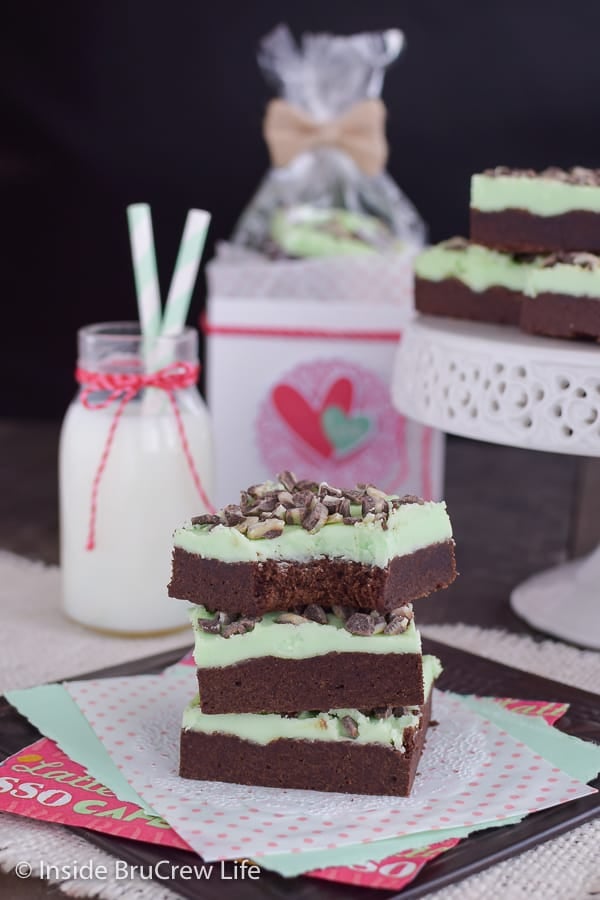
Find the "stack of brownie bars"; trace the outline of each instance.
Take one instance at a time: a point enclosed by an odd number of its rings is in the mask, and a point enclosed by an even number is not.
[[[390,496],[368,484],[344,491],[325,483],[298,481],[291,472],[282,472],[275,481],[252,486],[218,514],[198,517],[175,533],[170,596],[191,601],[199,693],[184,711],[179,774],[188,778],[301,789],[407,796],[411,789],[429,721],[433,682],[442,669],[438,659],[422,654],[420,635],[415,625],[412,602],[452,582],[456,575],[452,530],[444,503],[426,502],[415,497]]]
[[[553,167],[540,172],[500,167],[473,176],[471,186],[470,239],[452,238],[423,252],[416,262],[415,305],[419,311],[428,314],[518,326],[525,331],[554,337],[600,339],[600,173],[600,171],[577,167],[567,171]]]

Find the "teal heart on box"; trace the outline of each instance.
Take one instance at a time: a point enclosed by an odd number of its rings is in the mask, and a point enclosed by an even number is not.
[[[371,428],[371,421],[366,415],[348,415],[340,407],[333,405],[326,408],[321,415],[321,421],[322,427],[328,439],[338,452],[344,453],[353,449],[364,440]]]

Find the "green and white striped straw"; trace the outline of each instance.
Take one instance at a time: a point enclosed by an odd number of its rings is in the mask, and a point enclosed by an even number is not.
[[[164,336],[178,335],[183,329],[185,324],[211,217],[206,210],[191,209],[188,213],[173,274],[168,294],[160,333]]]
[[[154,345],[161,329],[161,302],[150,206],[144,203],[129,205],[127,211],[130,241],[137,297],[139,320],[143,339],[145,360],[147,369],[152,354]]]
[[[211,217],[206,210],[191,209],[188,213],[168,294],[163,317],[162,312],[150,205],[142,203],[128,206],[127,212],[141,333],[143,338],[142,347],[145,372],[153,372],[172,362],[171,356],[172,350],[161,346],[160,337],[173,337],[181,334],[184,328]],[[165,397],[160,397],[154,389],[150,389],[144,394],[143,412],[159,412]]]

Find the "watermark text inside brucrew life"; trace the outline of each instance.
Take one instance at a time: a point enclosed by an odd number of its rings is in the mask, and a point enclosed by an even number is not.
[[[166,882],[175,880],[190,881],[200,881],[215,878],[226,881],[259,880],[261,873],[260,867],[247,859],[209,863],[198,862],[187,864],[174,863],[168,859],[159,860],[151,864],[132,864],[125,860],[116,859],[109,865],[101,864],[91,860],[60,865],[56,865],[41,861],[36,865],[27,861],[20,861],[13,869],[18,878],[25,879],[34,876],[55,881],[67,881],[77,879],[87,881],[106,881],[112,879],[123,881],[139,878],[143,880],[154,880]]]

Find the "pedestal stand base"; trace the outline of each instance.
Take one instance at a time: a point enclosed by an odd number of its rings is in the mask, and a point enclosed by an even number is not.
[[[514,612],[532,626],[551,635],[587,648],[600,650],[600,546],[588,557],[566,563],[532,577],[514,589],[511,595],[511,605]]]

